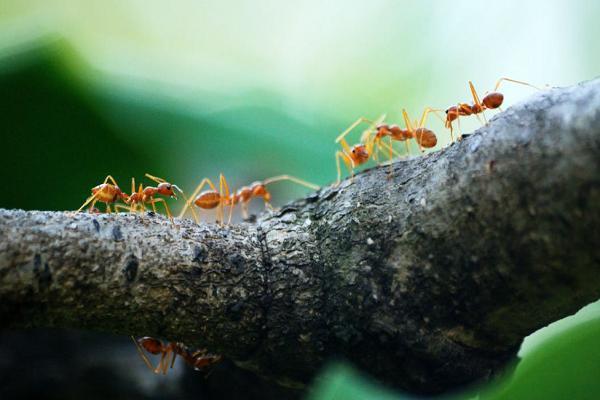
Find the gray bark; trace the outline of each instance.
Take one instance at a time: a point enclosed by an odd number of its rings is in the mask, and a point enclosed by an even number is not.
[[[224,355],[239,365],[291,387],[307,383],[324,363],[335,356],[344,357],[380,380],[415,392],[430,393],[444,391],[489,375],[514,357],[523,338],[544,325],[568,315],[600,296],[600,79],[567,88],[546,90],[497,115],[488,125],[443,150],[393,164],[393,178],[388,180],[388,167],[371,168],[336,187],[329,187],[249,223],[223,227],[177,220],[175,228],[161,215],[97,215],[0,209],[0,319],[4,328],[44,326],[72,327],[177,340]]]

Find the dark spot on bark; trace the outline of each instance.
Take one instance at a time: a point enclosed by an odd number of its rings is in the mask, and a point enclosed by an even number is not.
[[[202,269],[199,267],[193,267],[192,269],[191,267],[190,273],[191,277],[196,278],[201,276],[202,274]]]
[[[244,222],[253,223],[255,223],[257,221],[257,217],[256,214],[251,214],[246,218],[244,218]]]
[[[233,254],[228,256],[228,260],[232,267],[234,273],[239,274],[243,272],[245,268],[245,261],[243,257],[239,254]]]
[[[271,295],[270,294],[266,294],[262,296],[261,295],[260,301],[262,306],[265,307],[269,307],[271,304],[273,299]]]
[[[313,192],[315,193],[312,193],[304,199],[308,203],[313,203],[319,200],[319,193],[317,192]]]
[[[149,217],[154,217],[156,214],[155,215],[154,211],[148,211],[147,214]]]
[[[112,231],[112,235],[114,240],[117,241],[122,241],[123,239],[123,235],[121,230],[120,225],[114,225]]]
[[[48,263],[44,263],[42,268],[42,260],[40,254],[35,254],[33,261],[33,271],[38,282],[40,288],[47,288],[52,281],[52,275]]]
[[[41,256],[40,254],[36,254],[34,255],[33,264],[33,268],[34,272],[40,269],[41,265]]]
[[[228,313],[230,317],[233,321],[238,321],[241,319],[242,315],[242,310],[243,310],[245,306],[243,302],[237,302],[233,304],[228,306]]]
[[[207,253],[207,252],[205,248],[201,246],[195,246],[194,249],[194,256],[192,260],[194,262],[200,264],[204,263],[206,261]]]
[[[333,189],[328,192],[323,199],[324,200],[326,201],[331,199],[337,195],[338,191],[337,189]]]
[[[98,234],[100,231],[100,226],[99,222],[95,219],[92,220],[92,222],[95,230]]]
[[[283,206],[276,215],[278,217],[280,217],[289,212],[291,212],[298,211],[298,207],[292,206]]]
[[[127,282],[129,283],[133,282],[137,274],[139,262],[135,256],[131,255],[127,261],[122,271],[125,277]]]

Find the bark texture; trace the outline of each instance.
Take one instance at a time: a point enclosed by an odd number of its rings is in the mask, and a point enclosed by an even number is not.
[[[220,353],[238,365],[291,387],[307,383],[326,360],[342,356],[384,382],[418,393],[442,392],[489,375],[514,357],[523,338],[544,325],[568,315],[600,296],[600,79],[575,86],[543,91],[497,115],[488,125],[443,150],[393,164],[393,179],[387,179],[388,167],[372,168],[335,187],[328,187],[250,223],[226,227],[176,220],[176,229],[161,215],[98,215],[12,210],[0,210],[0,319],[4,327],[58,326],[168,338]]]

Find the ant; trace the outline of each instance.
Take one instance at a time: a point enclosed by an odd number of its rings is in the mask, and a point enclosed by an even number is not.
[[[146,173],[145,176],[159,184],[155,187],[149,186],[143,187],[141,183],[140,184],[137,191],[135,191],[135,178],[132,178],[132,193],[126,201],[129,206],[128,211],[135,212],[139,206],[143,212],[145,209],[145,203],[150,203],[155,213],[157,212],[156,203],[161,202],[164,206],[168,217],[173,223],[173,218],[165,198],[155,198],[155,196],[160,195],[177,198],[177,196],[174,189],[181,193],[185,200],[187,200],[183,192],[178,186],[165,181],[164,179],[156,177]],[[126,209],[128,207],[119,206]]]
[[[336,138],[335,142],[341,144],[343,151],[336,151],[336,163],[338,176],[336,185],[339,185],[341,178],[341,169],[339,159],[343,160],[352,177],[354,176],[354,169],[359,165],[366,163],[371,157],[376,161],[378,157],[377,155],[382,147],[387,147],[389,151],[390,162],[394,154],[399,155],[393,149],[392,140],[405,142],[406,149],[406,153],[410,154],[408,140],[414,138],[418,145],[421,152],[424,152],[423,148],[433,148],[437,143],[437,138],[434,132],[424,127],[425,122],[428,114],[432,112],[443,121],[445,120],[437,113],[442,110],[433,109],[428,107],[424,111],[419,123],[415,122],[417,129],[413,128],[407,113],[403,109],[403,116],[406,127],[406,130],[401,128],[395,124],[391,125],[383,123],[384,115],[378,121],[374,122],[362,117],[355,121],[352,125]],[[362,134],[360,143],[350,147],[344,138],[348,133],[362,122],[367,122],[372,125]],[[380,142],[384,137],[388,137],[390,141],[387,145]],[[392,167],[390,163],[390,176],[392,172]],[[378,151],[373,152],[374,148]]]
[[[445,111],[446,113],[445,127],[450,129],[451,135],[453,130],[452,122],[462,116],[476,115],[479,119],[478,114],[482,114],[485,122],[488,123],[484,113],[485,109],[500,109],[504,99],[504,95],[497,91],[502,82],[507,81],[531,87],[538,90],[541,90],[535,86],[528,83],[504,77],[497,81],[493,92],[488,93],[480,100],[472,82],[468,81],[473,100],[473,104],[459,103],[455,106],[451,106]],[[460,123],[458,120],[459,127],[460,129]]]
[[[271,193],[267,190],[266,186],[279,181],[288,180],[314,190],[319,190],[318,186],[305,181],[290,175],[282,175],[255,182],[248,186],[244,186],[232,194],[228,184],[223,174],[220,174],[218,191],[212,181],[208,178],[204,178],[196,188],[179,215],[179,219],[183,216],[193,201],[195,205],[203,209],[213,209],[218,207],[217,220],[222,223],[224,215],[224,206],[230,206],[228,224],[231,220],[234,206],[241,202],[242,211],[244,220],[248,218],[248,205],[252,198],[262,198],[266,207],[270,208]],[[208,185],[211,189],[200,192],[205,185]],[[198,219],[192,207],[192,211],[195,220],[198,224]]]
[[[390,126],[382,123],[386,115],[382,115],[378,120],[374,122],[362,117],[357,120],[351,125],[335,139],[335,143],[340,143],[342,150],[338,150],[335,154],[337,171],[337,178],[336,185],[339,185],[341,178],[341,173],[340,158],[353,178],[355,168],[367,162],[371,157],[377,161],[378,153],[382,147],[387,147],[390,153],[390,161],[394,153],[397,154],[393,149],[392,144],[392,139],[397,140],[404,140],[402,130],[399,131],[397,125]],[[344,138],[363,121],[370,124],[369,128],[362,133],[360,142],[351,147]],[[380,141],[387,135],[390,139],[390,143],[386,145]],[[375,135],[372,134],[375,128]],[[372,150],[376,150],[375,154]]]
[[[273,177],[260,181],[254,182],[248,186],[243,186],[232,195],[230,205],[232,207],[241,202],[242,215],[244,219],[248,219],[248,206],[252,198],[262,198],[266,208],[273,209],[270,203],[271,197],[271,193],[267,190],[266,186],[276,182],[287,180],[306,187],[313,190],[318,190],[319,186],[313,184],[293,176],[289,175],[281,175]]]
[[[172,369],[177,355],[184,359],[185,362],[197,370],[202,370],[207,367],[220,361],[223,358],[219,355],[210,354],[206,349],[199,350],[192,352],[183,344],[178,342],[170,342],[165,345],[160,340],[150,337],[144,337],[137,340],[132,336],[135,345],[146,366],[156,374],[161,374],[165,375],[170,367]],[[161,354],[161,358],[155,369],[143,350],[145,350],[149,353],[155,355]],[[171,361],[167,360],[172,353]]]
[[[96,186],[91,189],[92,195],[88,197],[81,207],[75,212],[79,212],[91,202],[90,209],[92,212],[98,211],[94,204],[99,201],[106,204],[106,212],[111,213],[110,203],[115,203],[119,198],[126,201],[129,197],[126,193],[122,192],[114,178],[110,175],[108,175],[102,184]],[[108,183],[109,180],[113,183]],[[115,211],[117,210],[115,205]]]

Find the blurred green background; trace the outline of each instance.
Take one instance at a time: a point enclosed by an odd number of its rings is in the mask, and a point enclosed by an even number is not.
[[[146,171],[161,176],[190,191],[200,179],[224,173],[233,187],[286,172],[323,185],[335,180],[334,137],[359,116],[373,118],[386,112],[390,121],[398,121],[403,106],[415,118],[426,105],[439,108],[470,99],[466,81],[472,80],[481,92],[492,89],[498,77],[507,76],[539,85],[562,86],[596,77],[600,71],[600,53],[598,49],[600,6],[599,1],[514,1],[492,2],[454,1],[308,1],[296,2],[258,1],[96,1],[1,0],[0,5],[0,127],[3,155],[0,159],[0,177],[4,185],[0,207],[55,210],[76,209],[89,194],[89,189],[111,173],[126,190],[132,175],[140,179]],[[528,398],[550,383],[567,388],[578,382],[569,372],[579,364],[578,375],[598,378],[582,381],[587,390],[572,392],[574,398],[600,398],[600,363],[598,334],[600,307],[597,303],[553,330],[543,330],[530,338],[522,350],[525,359],[511,383],[531,392],[514,391],[509,398]],[[306,193],[304,188],[281,184],[273,188],[276,206]],[[527,97],[532,89],[508,84],[503,88],[508,106]],[[558,370],[562,366],[535,360],[577,354],[576,362]],[[442,146],[450,139],[439,121],[430,119]],[[478,126],[476,121],[464,121],[464,131]],[[324,389],[320,398],[343,398],[331,393]],[[340,382],[347,370],[343,368],[334,374]],[[544,398],[565,398],[548,392]],[[336,380],[323,378],[318,385]]]

